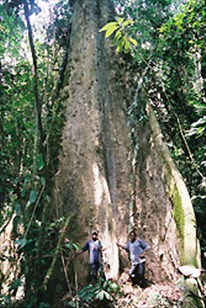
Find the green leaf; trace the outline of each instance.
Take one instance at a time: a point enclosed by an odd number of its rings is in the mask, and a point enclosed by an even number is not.
[[[35,203],[35,202],[37,199],[37,194],[35,190],[33,190],[30,192],[29,203],[31,204]]]
[[[123,40],[123,44],[125,52],[128,52],[130,49],[130,44],[126,36],[125,36]]]
[[[44,186],[45,186],[46,180],[45,182],[45,178],[41,176],[40,179],[41,185]]]
[[[119,24],[121,24],[124,20],[124,18],[117,18],[118,25]]]
[[[42,170],[44,166],[44,163],[42,155],[40,155],[38,163],[38,170]]]
[[[95,298],[100,300],[101,301],[104,299],[105,295],[105,291],[103,290],[102,290],[96,294]]]
[[[120,29],[118,30],[117,31],[115,35],[115,37],[119,40],[121,38],[122,34],[121,30]]]
[[[17,215],[19,215],[21,212],[21,206],[19,202],[18,201],[15,205],[15,210]]]
[[[72,244],[75,249],[76,250],[80,249],[79,248],[75,243],[72,243]]]
[[[117,22],[111,22],[109,23],[108,23],[98,31],[101,32],[106,31],[112,28],[116,27],[116,30],[119,26]]]
[[[17,279],[15,280],[11,283],[9,287],[9,291],[15,290],[20,286],[21,286],[22,283],[20,279]]]
[[[65,247],[69,249],[71,249],[71,244],[69,243],[65,243]]]
[[[39,307],[40,308],[49,308],[49,305],[45,302],[40,302]]]
[[[72,300],[68,302],[68,307],[75,308],[76,308],[76,302],[73,300]]]
[[[20,247],[18,248],[23,248],[27,243],[27,242],[26,238],[22,238],[18,240],[17,239],[16,244]]]
[[[123,25],[121,26],[125,26],[129,25],[134,24],[134,21],[132,20],[127,20],[121,24]]]
[[[105,38],[109,37],[111,35],[118,29],[119,29],[119,26],[115,26],[117,27],[112,27],[107,30],[105,36]]]
[[[136,40],[132,38],[129,38],[129,40],[133,45],[137,46],[138,44]]]
[[[111,288],[115,291],[119,291],[120,290],[120,286],[114,282],[111,282],[110,287],[111,285]]]
[[[118,54],[121,50],[121,47],[119,46],[117,46],[116,50]]]
[[[113,299],[111,295],[107,292],[105,292],[105,296],[107,300],[112,301]]]

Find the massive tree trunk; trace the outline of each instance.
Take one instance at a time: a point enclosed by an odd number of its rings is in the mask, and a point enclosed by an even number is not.
[[[70,59],[68,63],[66,80],[63,92],[63,97],[67,105],[66,122],[63,136],[60,172],[57,178],[58,204],[63,213],[74,213],[73,222],[70,226],[68,237],[83,244],[93,228],[97,228],[100,232],[100,237],[108,248],[105,253],[105,260],[109,265],[112,277],[117,277],[119,265],[118,260],[118,250],[116,244],[117,235],[119,240],[125,241],[129,223],[130,177],[130,164],[128,158],[130,147],[129,132],[126,126],[126,118],[125,114],[126,106],[124,99],[125,88],[120,84],[122,78],[115,63],[116,59],[111,49],[105,46],[104,36],[97,31],[115,14],[111,2],[107,0],[103,1],[84,0],[75,2],[72,27]]]
[[[187,263],[183,249],[187,249],[185,240],[188,236],[185,232],[185,226],[190,226],[192,233],[192,260],[196,262],[197,251],[195,228],[193,224],[185,218],[184,205],[178,208],[181,214],[174,215],[174,210],[178,203],[188,202],[189,195],[179,197],[183,191],[177,185],[184,186],[183,194],[186,190],[183,181],[172,180],[178,172],[173,164],[168,167],[169,153],[160,155],[161,151],[166,152],[164,143],[159,143],[159,138],[156,132],[155,118],[149,116],[149,121],[139,130],[139,147],[138,166],[135,176],[135,186],[131,175],[132,171],[129,156],[132,149],[129,131],[127,126],[126,101],[129,97],[124,82],[124,74],[118,63],[118,56],[114,54],[113,50],[98,31],[103,25],[114,18],[113,6],[110,0],[75,0],[71,37],[71,46],[62,98],[66,105],[66,124],[64,129],[60,159],[59,173],[56,177],[55,195],[57,216],[74,214],[68,230],[68,238],[81,244],[88,238],[92,229],[97,228],[100,232],[100,236],[107,248],[105,255],[105,261],[109,266],[111,277],[117,278],[119,270],[119,254],[115,241],[126,242],[128,232],[134,224],[138,231],[140,237],[150,244],[151,249],[148,255],[148,261],[149,277],[155,281],[176,278],[176,267],[182,262]],[[188,208],[189,217],[195,218],[190,202]],[[135,201],[136,206],[131,206],[134,192],[136,192]],[[79,276],[83,277],[82,265],[79,269]],[[121,254],[122,259],[126,258],[125,254]]]

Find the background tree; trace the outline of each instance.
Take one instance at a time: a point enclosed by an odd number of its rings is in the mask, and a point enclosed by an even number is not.
[[[144,87],[150,99],[158,117],[164,135],[166,139],[172,156],[175,160],[178,167],[186,182],[192,197],[194,208],[198,222],[203,253],[205,250],[205,230],[203,221],[205,218],[204,202],[205,198],[205,159],[204,154],[205,116],[205,39],[203,34],[203,30],[205,21],[205,4],[202,0],[197,2],[189,1],[183,5],[181,2],[161,1],[150,3],[138,1],[133,1],[121,6],[117,4],[118,9],[121,15],[134,21],[132,25],[124,30],[137,41],[137,47],[132,47],[130,62],[131,67],[130,72],[142,72],[139,79],[138,87]],[[137,103],[136,95],[134,95],[134,103],[129,107],[130,119],[130,125],[135,127],[137,118],[141,119],[140,108]]]

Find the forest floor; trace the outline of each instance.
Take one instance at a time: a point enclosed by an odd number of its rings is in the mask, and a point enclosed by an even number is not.
[[[142,289],[138,286],[134,287],[130,283],[129,283],[123,287],[121,291],[124,292],[124,296],[119,299],[114,307],[124,307],[131,308],[138,307],[136,308],[169,307],[181,307],[183,303],[184,297],[183,292],[175,286],[171,284],[170,285],[166,284],[156,284],[146,287],[148,288]]]
[[[115,306],[116,307],[122,307],[133,308],[135,307],[140,308],[173,307],[177,308],[182,306],[185,297],[184,292],[183,281],[181,278],[177,281],[172,283],[171,282],[161,283],[156,283],[148,282],[146,287],[142,288],[138,286],[134,286],[133,287],[128,275],[129,274],[123,273],[119,279],[118,283],[121,287],[121,291],[123,294],[123,296],[119,298]]]
[[[120,287],[116,293],[112,292],[105,288],[104,290],[111,292],[110,294],[117,300],[103,300],[103,296],[100,301],[100,296],[97,298],[95,288],[98,284],[91,284],[83,287],[83,289],[79,292],[78,296],[74,294],[73,300],[68,302],[68,296],[65,297],[60,306],[56,303],[54,306],[55,308],[70,307],[80,308],[84,307],[95,308],[162,308],[179,308],[184,307],[191,308],[204,307],[201,305],[197,304],[197,302],[192,300],[192,294],[190,291],[186,291],[185,286],[185,279],[183,275],[179,275],[176,281],[170,281],[160,282],[156,276],[156,282],[148,281],[146,278],[146,286],[143,288],[137,285],[133,286],[128,273],[130,269],[125,269],[119,278],[119,280],[113,283]],[[206,294],[206,284],[201,283],[202,294]],[[99,296],[103,291],[102,286],[98,291]],[[204,300],[199,303],[204,304]],[[196,295],[193,299],[197,299]],[[202,296],[200,295],[203,300]]]

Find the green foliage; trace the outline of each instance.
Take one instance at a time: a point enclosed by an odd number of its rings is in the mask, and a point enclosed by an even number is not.
[[[5,295],[7,296],[3,295],[0,295],[0,304],[2,308],[10,308],[12,307],[12,303],[11,296],[9,295]]]
[[[42,282],[51,263],[58,239],[58,234],[62,227],[64,219],[59,217],[51,222],[50,213],[47,209],[50,204],[49,182],[55,173],[58,162],[57,156],[60,148],[62,126],[64,122],[64,108],[55,96],[59,94],[63,80],[63,75],[61,75],[61,82],[59,82],[59,68],[62,73],[65,63],[62,58],[67,46],[66,43],[68,32],[63,35],[60,43],[59,36],[46,36],[48,30],[44,25],[32,29],[36,35],[34,41],[38,64],[38,89],[42,107],[42,117],[43,127],[46,137],[44,141],[44,154],[39,146],[35,152],[34,149],[36,129],[34,104],[35,100],[33,70],[26,26],[24,19],[24,3],[28,4],[30,17],[34,11],[37,15],[40,11],[35,1],[3,1],[0,5],[0,16],[1,20],[0,35],[1,42],[0,53],[0,125],[2,133],[0,139],[0,169],[2,175],[0,181],[0,218],[1,224],[14,213],[13,228],[12,236],[17,250],[17,258],[21,259],[21,271],[18,275],[25,278],[24,288],[25,292],[25,306],[30,307],[48,307],[48,299],[43,291]],[[71,12],[67,2],[61,0],[53,10],[60,13],[55,17],[55,32],[69,27]],[[71,244],[71,248],[63,245],[62,249],[57,258],[61,259],[60,253],[68,257],[76,246]],[[11,283],[9,292],[13,294],[19,288],[18,279]],[[2,307],[9,307],[10,299],[5,296],[1,300]],[[16,263],[16,259],[10,261]]]
[[[206,197],[205,168],[205,144],[204,140],[206,124],[205,121],[205,108],[206,96],[205,86],[206,74],[205,75],[206,56],[206,42],[203,28],[205,23],[205,12],[206,8],[205,1],[200,1],[189,1],[180,7],[178,13],[160,28],[161,49],[163,49],[162,58],[164,61],[161,67],[164,78],[164,86],[167,97],[170,101],[170,113],[167,118],[167,123],[169,122],[174,126],[172,117],[174,117],[174,112],[178,114],[182,131],[184,131],[185,139],[178,138],[178,127],[174,130],[175,138],[173,138],[173,145],[171,149],[190,190],[198,222],[203,238],[206,236],[206,232],[203,221],[206,214],[205,210],[204,201]],[[204,247],[206,243],[204,239],[202,243]]]
[[[68,304],[68,307],[76,307],[76,302],[77,300],[81,307],[85,304],[89,305],[89,307],[104,307],[110,303],[115,302],[118,296],[121,294],[119,285],[109,280],[107,281],[100,279],[95,285],[91,284],[87,285],[81,289],[78,293],[77,297],[72,299]]]
[[[133,24],[135,22],[131,20],[125,20],[122,18],[117,18],[117,21],[115,22],[111,22],[107,24],[98,31],[101,32],[105,32],[105,38],[106,38],[110,37],[115,31],[114,39],[114,43],[117,45],[116,50],[118,52],[123,51],[127,53],[128,52],[131,50],[131,44],[134,44],[132,45],[137,46],[137,42],[134,38],[130,37],[128,37],[126,30],[128,26]]]
[[[11,60],[13,55],[14,55],[18,57],[19,53],[19,51],[20,43],[23,37],[23,32],[25,28],[24,24],[19,16],[10,14],[7,13],[8,7],[8,3],[3,3],[5,4],[0,4],[0,14],[1,18],[0,33],[0,38],[1,42],[0,49],[0,58],[1,60],[6,52],[7,56],[8,57],[12,57],[10,58]]]

